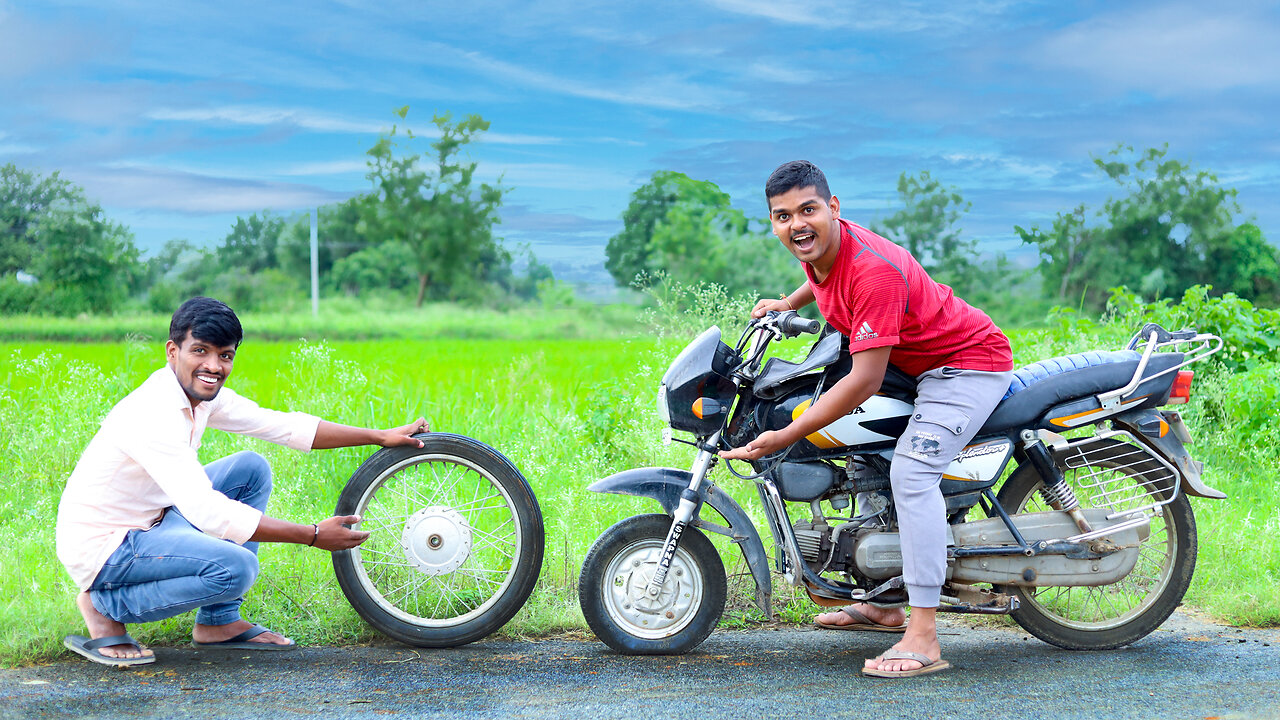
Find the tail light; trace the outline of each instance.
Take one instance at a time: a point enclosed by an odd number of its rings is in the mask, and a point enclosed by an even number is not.
[[[1189,402],[1191,394],[1191,389],[1194,372],[1184,370],[1178,372],[1170,393],[1168,404],[1184,404]]]

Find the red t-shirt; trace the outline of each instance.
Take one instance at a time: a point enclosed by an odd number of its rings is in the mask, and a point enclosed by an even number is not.
[[[848,337],[850,353],[892,345],[889,362],[913,376],[944,366],[980,371],[1007,371],[1013,369],[1010,342],[987,315],[954,296],[952,288],[934,281],[905,249],[860,226],[841,219],[841,243],[833,268],[823,283],[816,282],[810,264],[803,264],[822,316],[835,328]]]

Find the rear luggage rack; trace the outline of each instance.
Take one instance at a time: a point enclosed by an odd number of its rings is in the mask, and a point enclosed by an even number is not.
[[[1073,483],[1077,490],[1089,495],[1089,506],[1110,509],[1107,520],[1135,516],[1142,517],[1171,502],[1177,497],[1179,489],[1179,473],[1170,463],[1152,451],[1128,431],[1112,430],[1076,440],[1056,447],[1060,459],[1067,469],[1080,470]],[[1114,474],[1135,469],[1140,473],[1141,483],[1137,489]],[[1099,465],[1103,461],[1111,461],[1112,467]]]
[[[1221,350],[1224,341],[1216,335],[1199,333],[1193,329],[1171,332],[1154,323],[1149,323],[1130,340],[1125,349],[1134,350],[1145,340],[1146,345],[1132,379],[1123,387],[1097,395],[1097,399],[1103,409],[1115,409],[1144,382],[1165,375],[1176,372],[1190,364],[1201,361]],[[1186,345],[1194,346],[1184,351],[1184,361],[1147,377],[1143,374],[1151,357],[1158,351],[1170,349]]]

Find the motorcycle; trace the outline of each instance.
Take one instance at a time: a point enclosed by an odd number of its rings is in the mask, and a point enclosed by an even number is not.
[[[1183,368],[1222,349],[1222,339],[1192,330],[1173,332],[1149,323],[1120,351],[1094,351],[1041,361],[1016,371],[1009,391],[970,443],[953,460],[940,480],[948,521],[947,574],[939,611],[1009,615],[1032,635],[1067,649],[1111,649],[1132,643],[1153,631],[1173,612],[1190,584],[1197,553],[1196,525],[1188,497],[1226,498],[1200,480],[1203,465],[1184,449],[1192,441],[1179,413],[1167,407],[1190,401],[1192,372]],[[741,447],[764,431],[780,429],[796,418],[851,367],[843,335],[831,331],[816,341],[800,363],[764,357],[771,342],[819,332],[820,324],[787,311],[751,320],[734,348],[722,341],[720,328],[711,326],[682,351],[662,377],[657,400],[660,416],[672,430],[691,433],[697,453],[690,470],[648,467],[624,471],[591,484],[590,491],[653,498],[666,512],[629,517],[606,530],[586,554],[579,581],[580,604],[590,628],[606,645],[623,654],[678,654],[690,651],[713,631],[723,611],[727,586],[722,559],[704,532],[725,536],[741,549],[754,584],[756,605],[772,618],[772,579],[761,535],[740,505],[708,477],[722,449]],[[753,480],[774,545],[774,565],[783,578],[823,607],[863,601],[884,607],[902,607],[907,601],[889,469],[897,442],[913,410],[915,380],[891,366],[878,393],[850,413],[778,454],[752,461],[752,474],[732,473]]]
[[[486,444],[461,435],[434,432],[415,435],[424,446],[384,448],[373,454],[356,470],[340,494],[334,515],[360,515],[362,521],[352,527],[370,532],[365,542],[354,548],[333,553],[333,567],[342,592],[360,616],[380,632],[403,643],[423,647],[452,647],[482,639],[509,621],[529,598],[538,578],[544,550],[544,527],[539,505],[526,479],[506,457]]]

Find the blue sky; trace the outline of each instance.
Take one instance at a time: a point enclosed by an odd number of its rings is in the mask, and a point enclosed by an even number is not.
[[[477,113],[493,123],[489,134],[469,151],[488,179],[501,175],[510,188],[499,232],[510,245],[527,243],[562,275],[603,277],[603,249],[633,191],[656,170],[671,169],[717,183],[749,214],[765,216],[761,187],[770,170],[787,159],[808,158],[825,168],[845,216],[869,224],[893,210],[898,173],[927,170],[973,203],[962,227],[989,251],[1017,250],[1013,225],[1049,224],[1056,213],[1084,202],[1095,208],[1112,192],[1089,160],[1123,142],[1141,148],[1169,143],[1170,155],[1217,174],[1273,243],[1280,239],[1280,9],[1268,2],[872,2],[827,0],[687,0],[683,2],[318,0],[311,2],[0,1],[0,161],[46,172],[59,170],[134,231],[139,247],[151,252],[173,237],[217,244],[238,216],[265,209],[289,214],[366,191],[364,154],[401,106],[410,105],[409,126],[426,131],[434,112]]]

